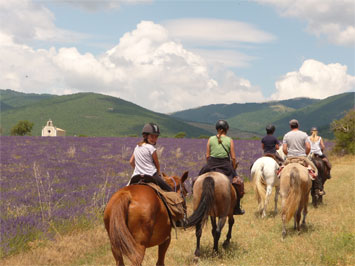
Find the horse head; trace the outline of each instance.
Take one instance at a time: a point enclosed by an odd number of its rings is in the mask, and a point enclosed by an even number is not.
[[[162,173],[163,178],[166,183],[174,190],[172,191],[179,193],[184,197],[186,196],[188,192],[185,186],[184,182],[187,180],[188,176],[188,171],[185,171],[181,177],[175,176],[169,176],[164,173]]]

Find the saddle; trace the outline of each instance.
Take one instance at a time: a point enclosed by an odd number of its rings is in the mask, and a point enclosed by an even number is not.
[[[284,161],[279,158],[274,154],[268,153],[266,153],[262,156],[265,157],[269,157],[275,160],[278,165],[282,165],[282,164]]]
[[[308,173],[309,173],[311,179],[314,180],[317,178],[317,175],[314,169],[312,169],[311,165],[309,165],[306,159],[302,157],[290,157],[285,160],[284,163],[279,169],[277,173],[277,175],[280,179],[280,176],[281,172],[285,166],[291,163],[296,163],[300,164],[308,169]]]
[[[156,193],[162,201],[167,209],[170,220],[174,228],[176,228],[176,222],[180,221],[186,217],[186,213],[185,202],[184,200],[178,193],[165,191],[159,187],[159,186],[154,183],[148,182],[150,183],[146,183],[141,181],[134,184],[146,185],[152,188]]]

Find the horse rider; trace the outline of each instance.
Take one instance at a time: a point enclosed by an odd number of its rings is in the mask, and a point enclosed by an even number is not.
[[[318,135],[318,131],[316,127],[312,127],[311,130],[311,136],[308,137],[311,145],[311,149],[310,153],[315,155],[321,158],[325,163],[328,169],[328,178],[330,178],[330,175],[331,165],[328,159],[324,153],[325,146],[323,141],[322,137]]]
[[[237,193],[237,199],[235,208],[233,214],[238,215],[242,215],[246,212],[240,207],[240,201],[244,194],[244,183],[241,177],[237,177],[236,169],[237,165],[236,157],[234,149],[234,144],[233,139],[226,135],[229,128],[227,121],[223,120],[217,120],[216,126],[217,134],[210,137],[207,143],[206,157],[207,163],[204,167],[200,170],[199,175],[209,172],[214,171],[222,173],[228,177]]]
[[[276,129],[274,125],[269,124],[269,125],[266,126],[266,129],[267,135],[262,138],[264,139],[261,140],[264,156],[268,156],[273,158],[279,165],[284,161],[278,153],[276,152],[279,148],[279,142],[275,136],[273,135]]]
[[[160,132],[158,125],[153,123],[149,123],[144,125],[142,132],[143,140],[137,144],[132,155],[130,159],[130,164],[134,169],[133,173],[128,185],[140,182],[144,182],[147,183],[151,182],[156,184],[166,191],[172,191],[172,188],[161,178],[160,171],[160,166],[158,157],[157,152],[155,146],[157,142]]]
[[[289,121],[290,128],[291,130],[287,133],[285,135],[283,139],[283,151],[287,157],[285,164],[289,161],[292,161],[293,158],[300,159],[307,164],[307,167],[312,178],[312,182],[315,190],[318,195],[324,195],[320,178],[317,178],[318,171],[314,164],[306,157],[310,153],[311,147],[307,134],[299,129],[299,123],[295,118]]]

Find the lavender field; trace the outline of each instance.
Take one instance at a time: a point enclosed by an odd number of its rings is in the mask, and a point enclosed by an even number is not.
[[[0,189],[1,203],[0,207],[1,235],[1,257],[17,252],[26,248],[27,244],[37,239],[47,239],[58,233],[62,233],[78,225],[89,224],[102,218],[102,212],[107,201],[114,192],[126,184],[132,172],[128,161],[139,138],[95,138],[61,137],[52,138],[36,137],[9,137],[1,136],[0,155],[1,170]],[[181,175],[185,171],[189,171],[189,177],[196,176],[205,162],[206,139],[176,139],[160,138],[157,147],[161,165],[161,171],[169,175]],[[235,140],[237,159],[240,163],[237,172],[248,181],[250,165],[262,154],[260,140]]]

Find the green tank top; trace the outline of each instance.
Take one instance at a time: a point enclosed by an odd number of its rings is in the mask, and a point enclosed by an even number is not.
[[[230,148],[231,138],[227,136],[222,136],[221,139],[225,149],[224,149],[222,145],[218,143],[218,139],[217,136],[211,136],[209,139],[210,155],[211,157],[218,158],[227,158],[230,156],[227,154],[230,153]],[[227,149],[228,153],[226,152]]]

